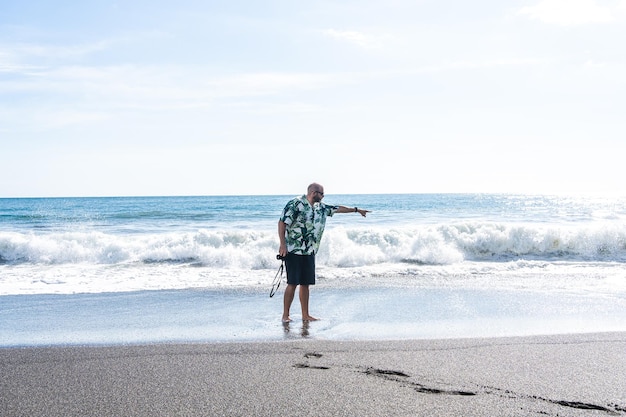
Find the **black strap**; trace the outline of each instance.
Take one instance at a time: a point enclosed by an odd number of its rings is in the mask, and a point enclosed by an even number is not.
[[[270,298],[273,297],[276,292],[280,286],[284,273],[284,267],[285,263],[283,259],[279,268],[276,274],[272,283],[272,288],[270,292]]]

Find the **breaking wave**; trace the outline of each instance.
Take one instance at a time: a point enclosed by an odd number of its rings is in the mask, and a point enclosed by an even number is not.
[[[386,263],[407,263],[433,265],[447,265],[468,261],[509,261],[517,259],[626,262],[626,226],[620,224],[564,226],[521,225],[479,222],[467,222],[454,224],[424,225],[416,227],[382,228],[351,228],[340,226],[327,229],[318,256],[318,263],[334,267],[355,267]],[[274,268],[278,239],[275,231],[231,230],[212,230],[204,229],[193,232],[119,235],[96,232],[69,232],[39,233],[0,232],[0,264],[8,265],[29,264],[114,264],[159,263],[188,264],[201,267],[252,269]]]

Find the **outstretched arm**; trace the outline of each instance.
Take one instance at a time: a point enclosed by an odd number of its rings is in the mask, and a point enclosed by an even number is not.
[[[358,213],[365,217],[367,213],[372,212],[364,209],[360,209],[356,207],[352,207],[352,208],[340,205],[337,209],[336,213]]]

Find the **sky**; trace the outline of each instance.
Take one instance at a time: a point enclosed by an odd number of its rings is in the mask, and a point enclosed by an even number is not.
[[[3,0],[0,4],[0,197],[192,195],[288,195],[302,193],[311,181],[323,184],[327,194],[411,193],[623,193],[626,115],[626,0],[430,0],[206,1]]]

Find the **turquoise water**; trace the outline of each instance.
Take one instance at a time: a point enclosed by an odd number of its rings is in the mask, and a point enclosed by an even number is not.
[[[339,214],[329,219],[318,257],[318,283],[312,291],[312,311],[326,320],[311,325],[306,337],[335,338],[369,338],[446,337],[626,329],[626,200],[621,198],[503,195],[328,195],[324,202],[370,209],[367,219],[355,214]],[[277,219],[290,196],[212,196],[206,197],[156,197],[0,199],[0,344],[119,343],[182,340],[251,340],[303,335],[280,326],[281,293],[272,299],[267,296],[279,262],[274,258],[278,248]],[[298,318],[298,301],[291,316]]]
[[[622,262],[626,260],[626,200],[538,196],[491,195],[361,195],[327,196],[328,203],[363,207],[372,211],[366,220],[351,214],[336,215],[328,224],[330,239],[345,239],[355,250],[347,254],[342,247],[333,247],[338,256],[351,255],[354,265],[365,266],[375,263],[411,261],[428,264],[446,264],[452,261],[445,256],[454,251],[456,261],[472,260],[557,259]],[[232,268],[257,269],[267,265],[258,255],[276,244],[276,221],[288,196],[226,196],[219,197],[56,198],[36,199],[0,199],[0,265],[38,266],[83,264],[132,265],[143,262],[192,262],[209,267],[216,266],[207,251],[228,258],[230,249],[242,252],[242,257],[221,262]],[[433,254],[426,259],[405,245],[422,248]],[[357,259],[359,251],[370,252],[377,248],[376,256]],[[334,252],[328,261],[330,265],[342,266],[338,260],[333,261]]]

